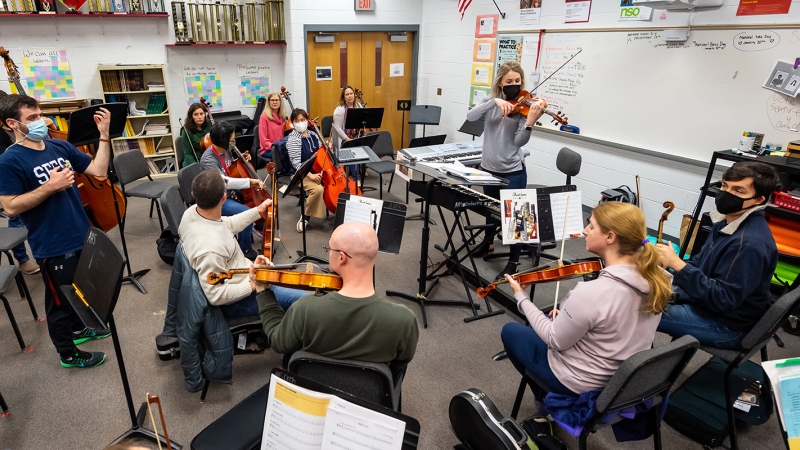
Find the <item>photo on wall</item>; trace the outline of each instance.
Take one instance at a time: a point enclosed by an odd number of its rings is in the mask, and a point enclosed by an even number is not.
[[[332,81],[332,66],[318,66],[315,68],[316,76],[316,81]]]
[[[794,69],[794,64],[782,61],[777,61],[775,65],[770,72],[762,87],[789,96],[796,97],[800,91],[800,67]]]

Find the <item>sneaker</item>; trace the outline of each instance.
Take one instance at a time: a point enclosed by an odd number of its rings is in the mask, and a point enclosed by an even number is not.
[[[302,218],[298,221],[296,228],[297,230],[297,232],[301,233],[305,227],[307,227],[309,221],[307,220],[304,221]]]
[[[110,331],[107,329],[96,330],[88,327],[78,332],[73,332],[73,343],[76,345],[86,342],[90,340],[98,340],[106,338],[111,335]]]
[[[19,264],[19,270],[24,274],[29,275],[33,275],[40,272],[40,268],[37,264],[30,260],[24,262]]]
[[[504,269],[495,277],[495,281],[497,281],[505,279],[505,274],[509,274],[512,275],[518,273],[519,263],[517,262],[511,262],[509,261]]]
[[[71,368],[75,367],[80,368],[85,368],[98,366],[104,362],[106,357],[105,353],[101,352],[86,352],[78,350],[75,354],[67,358],[61,358],[61,365],[64,367]]]
[[[252,261],[255,261],[259,253],[255,250],[254,249],[250,249],[242,253],[246,258]]]

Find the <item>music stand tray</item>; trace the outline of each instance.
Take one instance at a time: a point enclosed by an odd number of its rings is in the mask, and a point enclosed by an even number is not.
[[[155,433],[140,426],[137,419],[114,319],[113,314],[119,295],[123,279],[123,273],[126,259],[106,234],[97,228],[91,227],[87,234],[72,284],[80,290],[78,291],[71,285],[60,286],[62,292],[85,326],[98,329],[105,328],[107,323],[111,334],[132,426],[113,442],[117,442],[136,437],[166,445],[166,440]],[[181,450],[182,446],[171,441],[172,447]]]
[[[345,129],[379,128],[381,127],[384,112],[384,108],[349,108],[347,111],[345,123],[344,125]]]
[[[485,123],[486,122],[482,119],[475,121],[466,120],[457,131],[467,134],[472,135],[473,139],[482,135],[484,131]]]
[[[410,111],[408,124],[439,125],[441,114],[441,107],[430,105],[412,105]]]
[[[98,142],[100,138],[100,133],[94,120],[94,115],[101,107],[107,109],[111,114],[111,121],[109,127],[109,139],[121,137],[124,133],[128,112],[127,103],[116,102],[94,105],[76,110],[71,112],[68,119],[69,126],[67,134],[67,141],[71,143],[77,147],[83,145]]]

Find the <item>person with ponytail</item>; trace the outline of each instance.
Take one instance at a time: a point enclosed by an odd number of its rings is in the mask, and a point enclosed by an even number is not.
[[[531,387],[540,404],[547,392],[570,396],[603,389],[624,360],[636,353],[651,348],[657,327],[671,295],[672,276],[659,266],[660,252],[647,241],[645,218],[641,210],[632,204],[606,201],[595,208],[585,229],[586,250],[604,259],[605,266],[596,280],[579,283],[566,295],[552,320],[533,304],[522,286],[507,275],[520,309],[530,323],[530,327],[516,322],[506,324],[502,329],[501,338],[510,361],[522,375],[526,369],[535,373],[548,386],[546,391],[535,385]]]

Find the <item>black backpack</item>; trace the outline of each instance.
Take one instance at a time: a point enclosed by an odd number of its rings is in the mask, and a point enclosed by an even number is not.
[[[638,205],[637,196],[626,184],[617,188],[605,190],[601,192],[601,198],[600,203],[611,201],[615,201],[629,203],[636,205]]]
[[[166,264],[173,265],[176,250],[178,243],[178,236],[173,234],[169,227],[163,230],[160,236],[156,241],[158,255]]]

